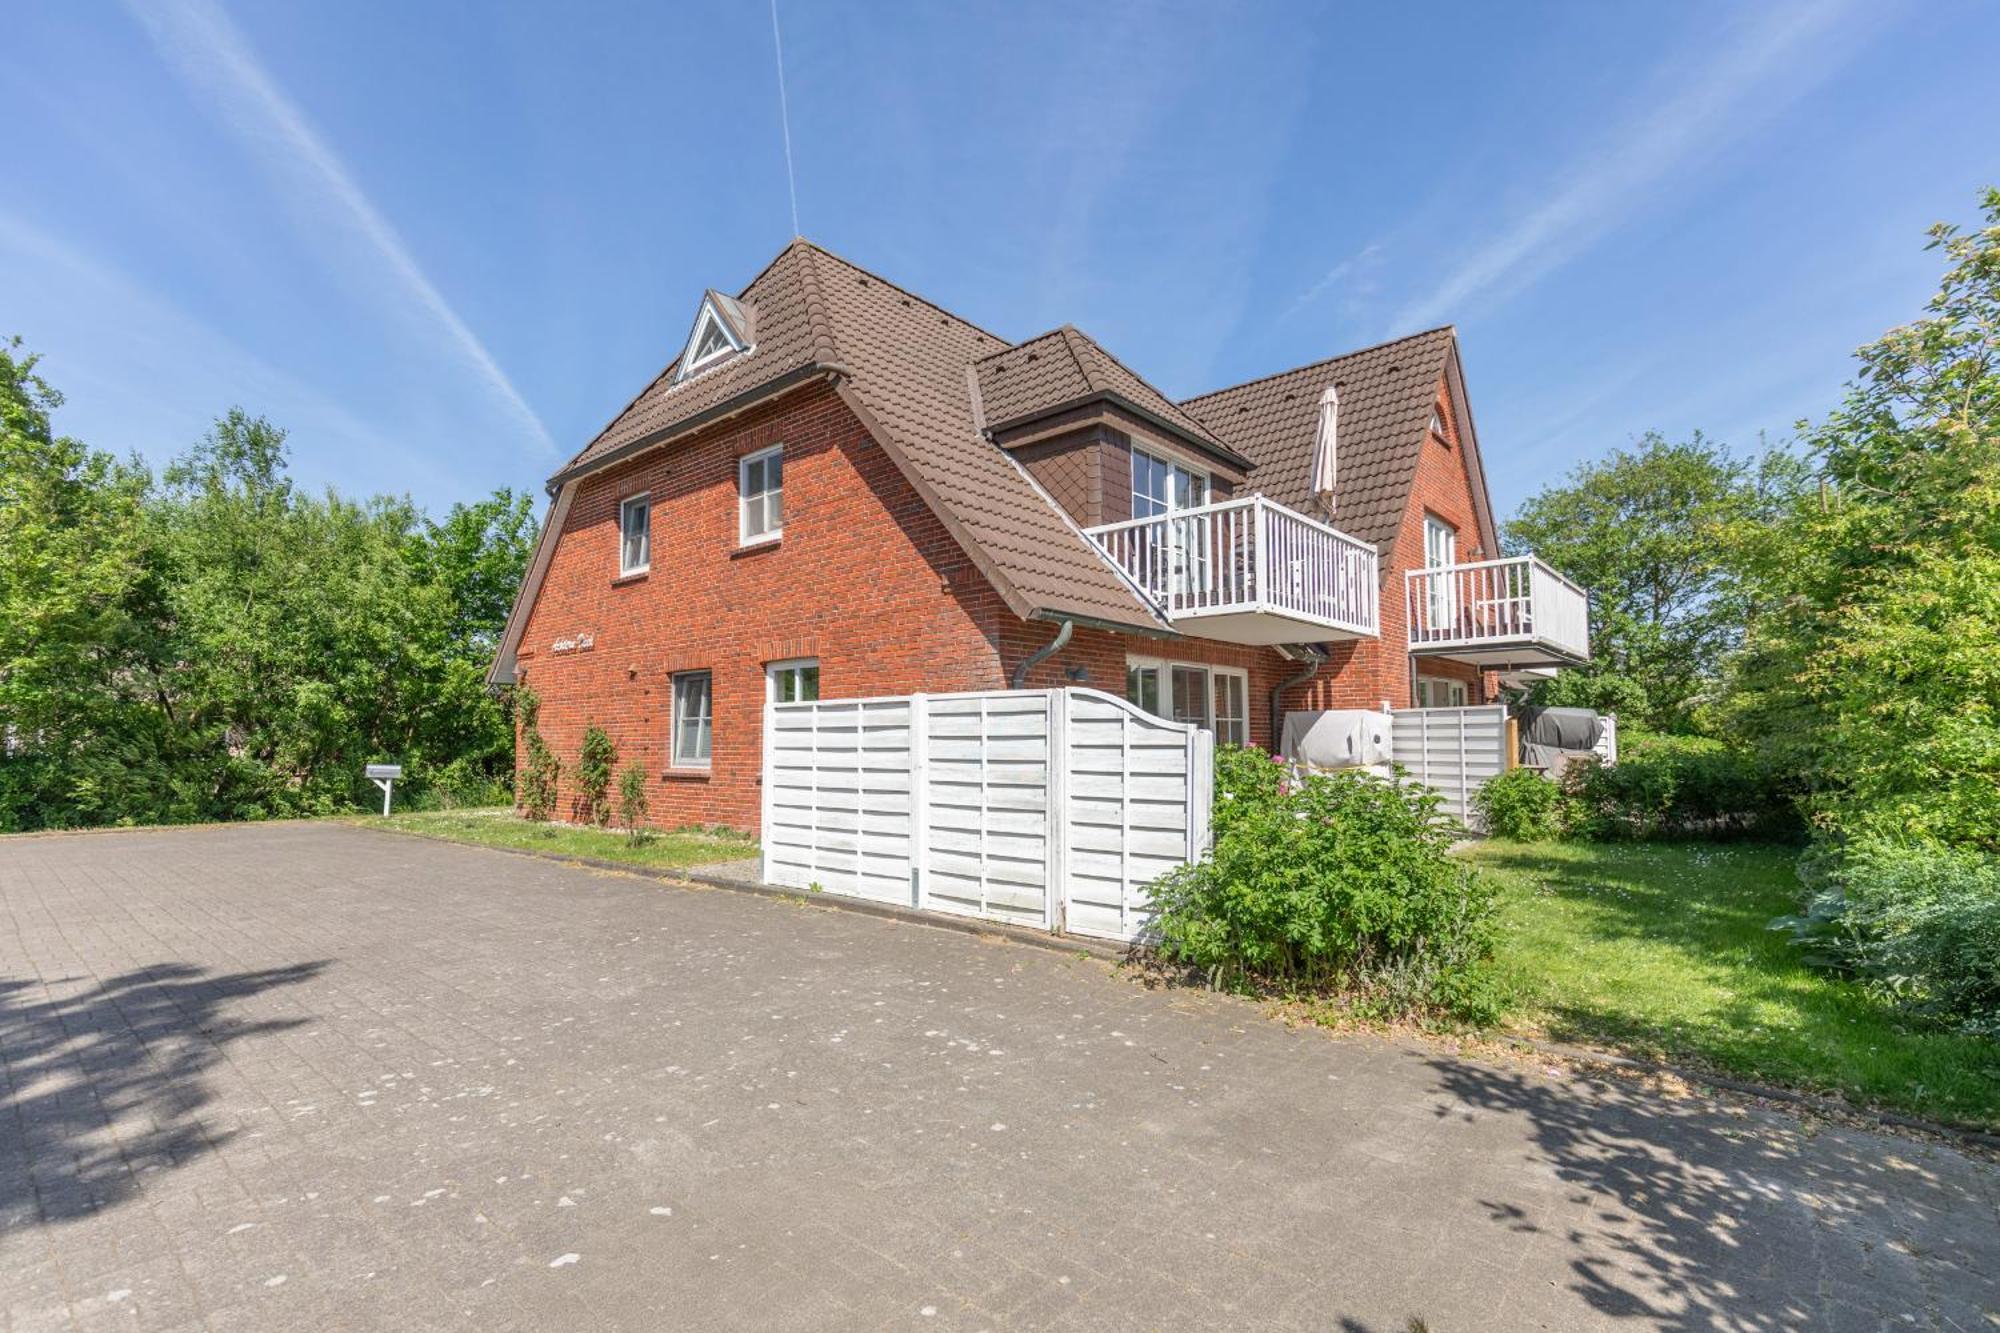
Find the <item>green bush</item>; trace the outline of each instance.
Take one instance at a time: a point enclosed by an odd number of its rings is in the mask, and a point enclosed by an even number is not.
[[[1824,886],[1812,897],[1804,914],[1772,923],[1810,949],[1813,962],[1848,970],[1881,995],[1909,1010],[1968,1032],[2000,1037],[2000,858],[1974,850],[1877,842],[1857,844],[1821,873]]]
[[[1750,755],[1709,738],[1655,735],[1635,737],[1622,746],[1619,761],[1611,766],[1589,761],[1571,766],[1563,775],[1564,817],[1571,834],[1590,839],[1744,836],[1779,837],[1797,833],[1797,817],[1766,771]]]
[[[1563,797],[1556,783],[1533,768],[1514,768],[1488,780],[1474,795],[1473,804],[1485,831],[1492,836],[1527,842],[1546,841],[1560,836],[1563,828]]]
[[[618,807],[620,821],[626,832],[629,841],[635,844],[643,840],[645,833],[643,826],[649,811],[649,799],[647,789],[648,772],[642,763],[634,761],[621,772],[618,781]]]
[[[1445,1015],[1474,1022],[1490,1020],[1498,1007],[1487,965],[1494,937],[1494,901],[1490,888],[1448,852],[1460,830],[1440,812],[1435,792],[1352,771],[1293,779],[1279,763],[1259,750],[1227,747],[1217,750],[1213,853],[1199,863],[1179,868],[1153,885],[1158,949],[1165,958],[1201,970],[1212,984],[1238,990],[1273,989],[1291,995],[1343,992],[1364,1012],[1380,1016]]]
[[[521,721],[525,754],[519,784],[519,798],[524,816],[533,820],[548,820],[557,805],[560,770],[560,762],[538,730],[540,697],[524,685],[519,692],[516,704]]]
[[[573,815],[577,822],[604,826],[609,822],[612,811],[608,793],[617,761],[616,744],[601,727],[593,724],[585,728],[575,773],[576,793]]]

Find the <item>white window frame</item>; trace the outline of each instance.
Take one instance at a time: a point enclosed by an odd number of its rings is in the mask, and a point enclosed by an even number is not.
[[[739,545],[749,547],[779,540],[783,533],[783,443],[742,456],[738,461]],[[752,465],[776,458],[779,464],[779,485],[758,493],[754,499],[768,506],[767,496],[777,495],[778,525],[753,535],[750,530],[750,515],[753,498],[747,489],[750,470]]]
[[[1135,446],[1131,450],[1131,475],[1127,486],[1131,519],[1167,517],[1164,532],[1149,526],[1134,535],[1146,548],[1142,556],[1145,582],[1157,596],[1170,592],[1184,595],[1207,586],[1208,573],[1204,556],[1205,545],[1196,529],[1201,519],[1173,522],[1172,515],[1208,505],[1213,497],[1213,478],[1207,471],[1191,467],[1171,457]],[[1166,495],[1162,502],[1139,488],[1141,459],[1164,470]],[[1165,508],[1157,513],[1139,514],[1142,499],[1148,507],[1163,503]],[[1191,503],[1182,504],[1179,493],[1181,480],[1185,480]]]
[[[1215,701],[1215,682],[1218,677],[1232,677],[1242,682],[1244,708],[1242,744],[1249,744],[1250,728],[1249,724],[1250,696],[1247,670],[1235,667],[1127,654],[1127,701],[1138,703],[1130,698],[1130,673],[1136,670],[1150,670],[1156,673],[1160,709],[1154,715],[1166,720],[1176,720],[1176,702],[1174,676],[1176,669],[1199,671],[1204,679],[1200,688],[1201,716],[1195,723],[1216,735],[1219,743],[1239,743],[1225,740],[1218,731]]]
[[[1453,678],[1420,674],[1417,679],[1418,706],[1426,708],[1435,707],[1469,707],[1471,693],[1467,682]],[[1434,696],[1441,690],[1444,696],[1444,702],[1437,702]]]
[[[1457,564],[1457,528],[1437,516],[1426,513],[1424,521],[1424,550],[1425,568],[1435,571]],[[1429,625],[1434,629],[1441,629],[1455,623],[1457,613],[1456,578],[1448,574],[1434,573],[1427,580]]]
[[[778,660],[766,663],[766,702],[779,703],[779,681],[786,674],[810,669],[817,673],[820,669],[820,659],[815,657]],[[819,698],[819,680],[816,675],[814,682],[814,701]]]
[[[678,770],[705,770],[712,766],[714,720],[714,674],[709,668],[675,673],[671,678],[669,755],[671,767]],[[706,681],[706,713],[700,720],[707,723],[708,754],[703,756],[688,756],[683,749],[683,684],[697,678]]]
[[[749,351],[749,347],[739,341],[727,322],[715,308],[712,301],[704,299],[693,330],[684,348],[674,379],[676,385],[694,377],[731,356]],[[697,360],[690,360],[711,325],[723,334],[724,345]]]
[[[1209,695],[1211,702],[1211,728],[1218,744],[1250,745],[1250,696],[1247,670],[1238,668],[1224,667],[1210,667]],[[1241,738],[1226,737],[1223,733],[1223,719],[1215,700],[1217,683],[1225,679],[1233,679],[1241,685],[1243,712],[1240,719],[1231,719],[1241,726]]]
[[[1210,473],[1168,456],[1135,446],[1130,450],[1134,461],[1128,486],[1132,519],[1157,516],[1138,514],[1139,502],[1143,497],[1149,505],[1158,502],[1150,495],[1138,490],[1139,471],[1136,461],[1141,458],[1166,469],[1167,491],[1163,513],[1169,514],[1209,504],[1213,493],[1213,481]],[[1187,477],[1191,492],[1198,483],[1201,497],[1192,504],[1181,504],[1176,493],[1176,473]]]
[[[618,510],[619,578],[647,573],[650,569],[650,492],[641,492],[624,498],[620,501]],[[645,519],[641,534],[644,544],[644,558],[641,563],[630,565],[626,564],[629,533],[628,524],[628,513],[634,505],[645,505]]]

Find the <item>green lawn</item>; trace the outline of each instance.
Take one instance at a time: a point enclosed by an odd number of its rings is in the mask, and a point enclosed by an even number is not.
[[[387,818],[364,816],[348,817],[350,822],[501,848],[525,849],[613,861],[642,867],[671,869],[758,856],[758,844],[743,836],[724,833],[679,832],[649,835],[645,841],[633,845],[622,832],[580,828],[525,820],[506,808],[394,814]]]
[[[2000,1126],[2000,1043],[1926,1029],[1901,1018],[1854,985],[1803,966],[1786,936],[1765,927],[1796,907],[1795,849],[1725,844],[1528,845],[1495,841],[1467,850],[1468,859],[1492,872],[1503,891],[1503,929],[1499,962],[1513,997],[1513,1027],[1524,1033],[1699,1066],[1749,1079],[1844,1095],[1853,1101],[1943,1118]]]

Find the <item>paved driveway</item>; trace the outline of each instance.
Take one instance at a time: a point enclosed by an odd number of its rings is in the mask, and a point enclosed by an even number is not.
[[[1607,1088],[1376,1041],[1287,1031],[1233,1000],[1143,990],[1095,961],[850,914],[334,826],[288,825],[0,842],[0,1301],[14,1328],[424,1328],[1230,1327],[1395,1330],[1420,1314],[1434,1333],[1523,1328],[1992,1329],[2000,1325],[2000,1193],[1992,1170],[1941,1148]]]

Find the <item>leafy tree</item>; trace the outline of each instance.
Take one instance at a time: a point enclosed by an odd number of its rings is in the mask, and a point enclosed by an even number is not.
[[[1661,731],[1689,730],[1696,704],[1714,682],[1725,656],[1739,640],[1743,604],[1730,559],[1731,539],[1743,526],[1768,517],[1796,489],[1801,469],[1796,459],[1779,452],[1749,463],[1698,434],[1683,444],[1648,433],[1634,450],[1620,449],[1574,470],[1565,480],[1528,499],[1505,528],[1504,541],[1510,553],[1536,552],[1591,591],[1592,664],[1540,687],[1537,702],[1597,707]]]
[[[481,501],[454,504],[442,521],[425,521],[422,538],[412,543],[412,555],[428,581],[442,586],[454,607],[450,643],[453,653],[478,664],[482,673],[493,658],[537,534],[532,495],[504,487]]]
[[[1940,223],[1930,237],[1950,265],[1924,316],[1858,351],[1860,367],[1841,407],[1820,424],[1802,426],[1820,486],[1791,504],[1782,522],[1745,541],[1755,598],[1746,648],[1736,663],[1726,714],[1749,730],[1771,763],[1790,776],[1819,828],[1833,834],[1963,844],[2000,852],[2000,189],[1984,193],[1985,227],[1971,231]]]
[[[13,341],[0,346],[0,829],[248,817],[325,810],[371,799],[359,769],[384,756],[404,762],[413,798],[484,799],[513,776],[513,725],[506,703],[487,690],[483,675],[532,536],[528,498],[504,491],[431,523],[405,499],[302,494],[287,476],[284,432],[238,409],[155,479],[146,470],[53,434],[49,414],[62,401]]]
[[[170,800],[133,782],[134,773],[149,770],[162,738],[154,697],[158,656],[154,571],[140,533],[140,516],[150,479],[137,462],[125,463],[52,431],[50,417],[63,398],[36,373],[36,357],[22,354],[18,338],[0,342],[0,830],[169,817],[175,813]]]

